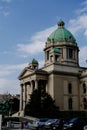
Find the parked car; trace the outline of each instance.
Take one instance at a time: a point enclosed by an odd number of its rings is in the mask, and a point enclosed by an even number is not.
[[[62,119],[50,119],[47,121],[46,122],[44,127],[47,129],[48,128],[53,130],[54,129],[62,130],[64,122],[64,120]]]
[[[83,117],[75,117],[77,118],[72,118],[69,122],[65,123],[63,127],[63,130],[83,130],[83,128],[87,123],[87,118]]]
[[[83,128],[83,130],[87,130],[87,126],[86,124]]]
[[[33,121],[33,128],[39,129],[40,128],[44,127],[45,123],[48,119],[49,118],[40,118]]]

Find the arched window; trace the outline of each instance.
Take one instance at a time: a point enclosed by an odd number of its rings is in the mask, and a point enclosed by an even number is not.
[[[55,55],[55,60],[57,63],[59,56],[59,55]]]
[[[68,93],[71,94],[72,92],[72,84],[70,82],[68,85]]]
[[[68,109],[71,110],[72,110],[72,98],[69,98],[68,101]]]
[[[36,81],[32,80],[32,89],[34,92],[35,88],[35,82]]]
[[[83,92],[85,95],[86,91],[86,85],[87,84],[83,83]]]
[[[50,56],[50,61],[53,62],[53,55]]]

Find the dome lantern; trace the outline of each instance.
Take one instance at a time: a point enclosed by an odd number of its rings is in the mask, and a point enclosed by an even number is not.
[[[61,19],[58,23],[58,28],[63,28],[65,24]]]

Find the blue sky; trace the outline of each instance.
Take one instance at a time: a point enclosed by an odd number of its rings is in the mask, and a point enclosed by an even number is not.
[[[87,25],[87,0],[72,0],[74,1],[68,0],[0,0],[0,93],[7,93],[16,94],[20,93],[20,84],[18,78],[19,75],[23,69],[23,68],[27,66],[30,61],[34,58],[39,61],[40,67],[43,66],[44,60],[44,54],[43,50],[45,45],[46,40],[50,33],[56,29],[57,27],[57,23],[61,18],[65,23],[65,28],[72,32],[72,33],[76,39],[77,42],[80,49],[79,58],[80,62],[80,66],[82,66],[87,67],[87,62],[86,64],[87,56]]]

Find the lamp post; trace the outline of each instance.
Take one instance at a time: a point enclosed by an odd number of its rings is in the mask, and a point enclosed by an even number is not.
[[[14,104],[13,99],[10,99],[9,104],[10,102],[11,108],[10,106],[9,117],[12,113],[12,105]]]

